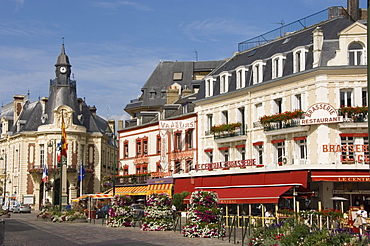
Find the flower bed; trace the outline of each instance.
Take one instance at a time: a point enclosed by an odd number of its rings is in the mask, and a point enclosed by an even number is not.
[[[224,225],[220,225],[221,209],[218,205],[218,199],[217,194],[213,192],[203,191],[196,191],[192,193],[190,201],[190,208],[187,216],[189,221],[184,225],[182,233],[187,237],[199,237],[210,238],[223,237],[226,233]]]
[[[134,215],[134,211],[130,205],[134,202],[130,196],[122,196],[116,195],[114,199],[113,205],[108,211],[108,215],[109,215],[108,219],[106,223],[107,227],[130,227],[132,224],[133,219]]]
[[[146,202],[146,207],[144,211],[144,217],[142,221],[141,229],[144,231],[161,231],[172,230],[174,223],[173,216],[173,212],[171,208],[171,199],[167,194],[164,193],[160,194],[151,194],[148,198]]]
[[[82,211],[75,210],[63,211],[54,210],[48,211],[50,210],[44,210],[37,215],[37,218],[42,219],[46,221],[59,222],[65,222],[82,221],[83,221],[87,222],[85,213]]]

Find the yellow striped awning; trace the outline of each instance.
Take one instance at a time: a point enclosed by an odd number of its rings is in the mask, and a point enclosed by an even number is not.
[[[171,198],[172,196],[172,192],[173,184],[155,184],[153,185],[148,185],[147,191],[147,195],[149,195],[155,193],[157,194],[164,193],[168,194]]]
[[[113,198],[113,196],[109,194],[95,194],[91,195],[91,198],[96,199],[106,199]]]
[[[133,186],[131,187],[115,187],[115,194],[118,195],[131,195],[129,196],[146,195],[147,193],[147,186]],[[113,193],[113,189],[111,189],[109,193],[109,195],[112,195]]]
[[[70,200],[73,202],[79,202],[79,201],[87,198],[88,196],[89,195],[85,195],[78,197]]]

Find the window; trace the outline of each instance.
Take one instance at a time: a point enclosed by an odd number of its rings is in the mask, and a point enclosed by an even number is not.
[[[258,103],[256,104],[255,105],[254,118],[254,122],[258,122],[259,120],[264,114],[262,106],[262,103]]]
[[[368,102],[368,93],[366,89],[363,89],[362,92],[362,106],[367,106]]]
[[[213,115],[211,114],[207,114],[207,132],[210,133],[211,128],[213,125]]]
[[[255,84],[263,82],[263,77],[264,65],[266,64],[261,61],[257,61],[253,63],[252,68],[253,80],[253,84]]]
[[[342,164],[343,163],[349,163],[354,162],[354,153],[353,149],[347,148],[342,148],[341,157]],[[345,146],[353,145],[354,143],[354,137],[341,137],[341,145],[343,146],[347,145]]]
[[[364,49],[361,43],[356,42],[351,44],[350,45],[348,49],[348,53],[349,65],[355,65],[353,66],[359,65],[363,65],[367,64],[365,62]]]
[[[161,139],[160,135],[157,135],[156,150],[157,154],[160,154],[161,152]]]
[[[236,70],[236,89],[244,88],[246,83],[246,73],[247,69],[244,67],[238,67]]]
[[[254,153],[256,161],[256,164],[259,165],[263,165],[263,143],[261,142],[259,142],[254,144]]]
[[[138,139],[136,142],[136,155],[139,156],[143,153],[142,152],[141,145],[142,147],[141,143],[141,139]]]
[[[193,140],[193,129],[189,129],[191,130],[187,130],[185,134],[185,139],[186,149],[188,150],[193,148],[192,142]]]
[[[182,171],[181,166],[181,162],[180,161],[176,161],[175,164],[175,173],[180,173]]]
[[[295,101],[293,105],[294,105],[294,110],[299,109],[303,110],[302,109],[302,98],[301,94],[298,94],[294,96]]]
[[[369,147],[367,147],[366,149],[365,147],[364,154],[364,164],[369,164]],[[368,137],[364,137],[363,139],[364,143],[365,146],[369,146],[369,139]]]
[[[241,160],[245,160],[246,157],[245,152],[245,147],[242,147],[237,149],[239,153],[239,159]]]
[[[213,163],[213,151],[209,151],[207,152],[206,153],[206,154],[208,158],[208,163]]]
[[[272,79],[273,79],[284,76],[283,75],[283,70],[285,63],[285,56],[281,55],[283,54],[278,54],[274,56],[273,55],[272,62]]]
[[[156,92],[154,88],[152,88],[149,92],[149,97],[150,99],[154,99],[156,94]]]
[[[285,140],[283,139],[279,139],[277,140],[272,140],[271,142],[274,146],[276,150],[276,156],[277,164],[282,165],[283,159],[283,158],[285,155]]]
[[[44,167],[45,163],[45,151],[44,144],[41,144],[40,147],[40,167]]]
[[[275,99],[274,102],[274,113],[281,113],[283,112],[282,107],[282,100],[280,97],[279,99]]]
[[[224,162],[230,161],[229,160],[229,150],[227,149],[222,149],[224,150],[220,150],[221,156],[221,160],[222,158]]]
[[[143,140],[143,154],[146,155],[148,154],[148,140],[149,139],[145,138]]]
[[[342,106],[346,106],[348,107],[352,106],[352,90],[341,90],[340,93],[340,104],[341,108]]]
[[[209,97],[213,96],[213,85],[214,79],[212,78],[207,78],[205,81],[205,85],[206,95],[204,96]]]
[[[183,76],[183,73],[181,72],[174,72],[173,76],[173,80],[175,81],[179,81],[182,80]]]
[[[238,107],[237,116],[237,122],[240,122],[242,124],[240,129],[240,133],[243,134],[245,134],[245,108],[243,107],[239,108]]]
[[[221,114],[221,120],[222,124],[229,123],[228,111],[222,111]]]
[[[123,152],[124,155],[123,156],[124,158],[128,158],[129,156],[129,147],[127,139],[125,142],[124,140],[123,150],[124,154]]]
[[[307,141],[305,137],[301,137],[296,139],[296,143],[298,147],[298,159],[305,159],[303,160],[307,159]]]
[[[180,151],[182,147],[181,146],[181,132],[175,132],[174,135],[174,150],[176,151]]]
[[[221,94],[224,93],[228,92],[229,86],[229,78],[230,74],[226,72],[224,72],[220,74],[220,92]]]
[[[295,73],[300,72],[305,70],[306,58],[306,53],[309,51],[305,48],[303,47],[299,47],[293,50],[293,73]]]
[[[188,172],[192,170],[193,170],[193,169],[192,165],[193,161],[192,159],[188,159],[190,160],[186,160],[186,170],[184,171]]]

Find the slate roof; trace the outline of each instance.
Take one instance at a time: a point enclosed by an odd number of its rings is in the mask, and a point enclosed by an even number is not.
[[[229,79],[229,92],[236,90],[236,74],[235,69],[240,66],[250,67],[246,75],[246,87],[252,86],[252,63],[257,60],[262,60],[266,62],[263,77],[263,82],[271,80],[271,70],[272,64],[271,57],[276,54],[281,53],[285,54],[286,56],[283,72],[283,77],[293,73],[293,55],[292,50],[297,47],[303,46],[309,49],[306,58],[306,70],[312,69],[313,58],[313,54],[312,50],[313,46],[312,39],[312,33],[315,28],[319,27],[322,29],[324,36],[324,42],[321,55],[320,66],[326,66],[327,62],[335,56],[335,53],[339,45],[338,37],[338,33],[353,23],[353,22],[341,16],[340,16],[317,24],[287,35],[281,38],[278,38],[273,41],[264,44],[236,54],[231,59],[227,60],[211,73],[209,75],[217,79],[215,81],[213,91],[213,96],[216,96],[220,94],[220,73],[225,72],[229,72],[233,75]],[[199,92],[197,96],[197,100],[205,98],[205,83],[202,81]]]
[[[90,107],[82,100],[82,110],[80,110],[76,92],[76,80],[69,80],[69,85],[56,85],[57,78],[50,80],[48,101],[46,102],[45,113],[47,115],[47,119],[44,123],[42,122],[43,112],[42,102],[40,99],[31,103],[28,94],[24,96],[23,110],[16,123],[13,122],[14,110],[14,106],[12,102],[2,108],[0,115],[0,119],[4,117],[9,123],[9,129],[8,134],[12,135],[23,132],[32,131],[37,131],[39,126],[54,123],[53,114],[53,110],[62,105],[67,105],[73,109],[73,124],[86,127],[87,133],[100,133],[109,137],[109,143],[114,146],[116,146],[112,133],[106,130],[109,126],[108,121],[90,111]],[[64,54],[64,47],[63,45],[61,55],[58,56],[56,67],[60,62],[67,63],[70,67],[68,56]],[[2,127],[0,124],[0,131]],[[17,126],[18,123],[20,127]]]
[[[152,108],[159,107],[167,103],[166,97],[162,97],[162,92],[165,92],[171,84],[178,83],[183,90],[185,88],[192,89],[200,83],[193,79],[194,72],[205,71],[210,72],[223,62],[223,60],[219,60],[217,61],[164,61],[159,63],[153,72],[144,85],[141,90],[142,92],[141,96],[137,100],[133,100],[128,104],[126,105],[125,109],[128,113],[131,109],[140,108],[138,107]],[[182,73],[182,80],[174,79],[174,73]],[[155,93],[154,98],[150,96],[150,92]]]

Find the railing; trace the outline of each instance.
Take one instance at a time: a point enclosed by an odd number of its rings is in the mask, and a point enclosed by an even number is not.
[[[287,128],[296,127],[300,126],[300,120],[299,118],[295,118],[285,122],[272,122],[268,124],[270,125],[264,126],[264,131],[268,131],[282,129]]]
[[[119,185],[139,185],[146,184],[147,180],[151,178],[150,176],[135,176],[131,177],[117,177],[116,180],[116,184]]]
[[[212,134],[214,135],[214,139],[219,139],[232,137],[246,135],[246,131],[245,130],[241,128],[238,128],[233,131],[226,131]]]
[[[342,113],[340,108],[336,111],[338,112],[338,116],[343,116],[343,122],[348,123],[355,123],[368,122],[368,114],[366,113],[361,113],[350,115],[349,115],[346,113]]]
[[[277,28],[273,30],[258,36],[239,43],[238,46],[238,51],[241,52],[274,40],[278,37],[282,37],[286,35],[302,29],[307,28],[307,27],[328,19],[330,17],[338,16],[343,8],[337,6],[329,9],[326,9],[291,23],[285,25],[285,23],[281,22],[281,27]]]

